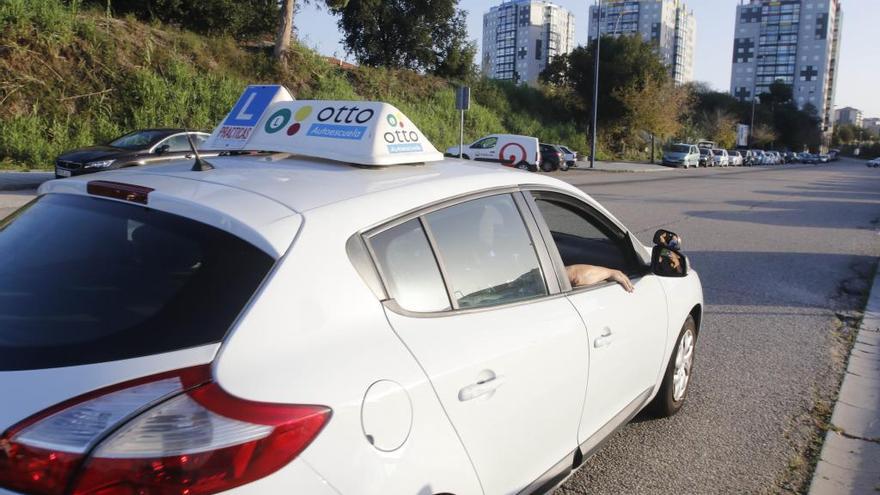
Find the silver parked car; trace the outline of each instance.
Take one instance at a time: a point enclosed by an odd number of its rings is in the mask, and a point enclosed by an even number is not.
[[[681,143],[676,143],[669,146],[664,152],[662,162],[665,165],[688,168],[691,166],[698,167],[700,164],[700,152],[696,145]]]

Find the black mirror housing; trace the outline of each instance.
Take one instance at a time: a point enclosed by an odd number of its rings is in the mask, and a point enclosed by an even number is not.
[[[677,251],[660,246],[656,246],[652,249],[651,266],[652,272],[656,275],[663,277],[685,277],[688,272],[687,260],[685,256]]]
[[[667,230],[661,229],[656,231],[653,239],[653,243],[658,246],[680,252],[682,243],[681,237],[677,234]]]

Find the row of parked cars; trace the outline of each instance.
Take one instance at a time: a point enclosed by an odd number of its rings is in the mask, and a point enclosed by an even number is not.
[[[780,151],[752,149],[725,149],[717,148],[713,142],[703,141],[697,144],[681,143],[675,143],[665,149],[662,162],[664,165],[687,168],[694,167],[756,166],[779,165],[793,163],[825,163],[837,159],[837,154],[834,149],[830,154],[797,153],[789,151]]]
[[[525,170],[550,172],[556,170],[566,171],[571,167],[576,167],[578,156],[577,152],[564,145],[559,144],[541,143],[536,137],[510,134],[492,134],[481,138],[461,149],[457,146],[450,147],[445,152],[446,157],[459,157],[470,160],[493,162]]]

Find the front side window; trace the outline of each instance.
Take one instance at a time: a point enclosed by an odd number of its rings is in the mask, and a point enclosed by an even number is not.
[[[410,311],[423,312],[445,311],[450,309],[449,299],[435,258],[419,220],[414,219],[383,231],[371,237],[370,242],[390,295],[403,308]]]
[[[598,266],[619,270],[626,273],[632,273],[636,267],[629,251],[624,248],[624,239],[602,227],[582,210],[563,200],[554,200],[552,196],[538,196],[535,202],[550,231],[564,265],[569,266],[579,264]]]
[[[497,141],[497,137],[490,137],[481,140],[473,144],[471,148],[482,149],[490,149],[496,146]]]
[[[458,308],[475,308],[507,303],[543,296],[548,293],[532,240],[512,196],[504,194],[469,201],[427,214],[424,219],[434,238],[438,251],[438,256],[444,267],[451,292]]]

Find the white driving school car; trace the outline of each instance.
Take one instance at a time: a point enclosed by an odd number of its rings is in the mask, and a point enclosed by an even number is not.
[[[376,102],[294,101],[282,86],[249,86],[205,147],[216,150],[259,152],[102,173],[45,183],[36,199],[0,224],[0,250],[4,255],[0,291],[0,494],[371,494],[500,494],[549,492],[577,468],[618,428],[644,408],[661,417],[678,411],[687,396],[703,305],[701,285],[672,232],[658,231],[650,250],[590,196],[556,179],[491,165],[443,158],[408,118],[391,105]],[[572,288],[564,268],[577,263],[623,270],[635,285],[632,294],[613,282]]]

